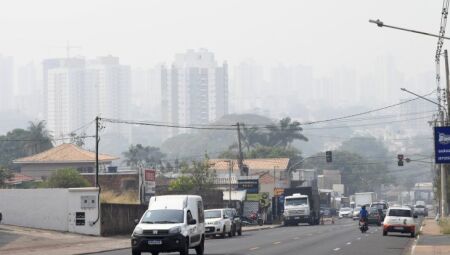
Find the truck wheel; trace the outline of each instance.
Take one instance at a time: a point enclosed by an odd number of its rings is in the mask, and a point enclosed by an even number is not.
[[[410,236],[412,237],[410,238],[415,238],[416,235],[414,231],[412,232],[411,232]]]
[[[202,240],[200,244],[195,248],[196,252],[197,255],[203,255],[204,253],[204,237],[202,237]]]
[[[239,230],[238,229],[237,233],[240,237],[242,234],[242,225]]]
[[[183,247],[181,251],[180,249],[180,255],[189,255],[189,240],[187,237],[186,240],[184,247]]]
[[[230,237],[230,239],[233,235],[233,232],[230,228],[230,232],[228,233],[228,237]]]
[[[150,254],[155,255],[159,255],[159,252],[153,252]]]
[[[132,250],[132,255],[141,255],[141,251],[138,251]]]
[[[387,231],[383,231],[383,236],[387,236],[388,232]]]

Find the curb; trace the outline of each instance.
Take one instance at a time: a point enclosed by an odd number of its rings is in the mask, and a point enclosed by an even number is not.
[[[246,229],[247,230],[242,229],[243,232],[248,232],[257,231],[271,229],[279,228],[283,225],[277,225],[273,226],[270,226],[258,228]]]
[[[72,255],[89,255],[93,254],[102,253],[114,251],[116,251],[129,249],[132,247],[126,247],[122,248],[118,248],[112,249],[103,250],[92,252],[80,253],[76,253]]]

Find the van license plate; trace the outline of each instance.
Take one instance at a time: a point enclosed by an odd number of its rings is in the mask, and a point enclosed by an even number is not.
[[[150,245],[161,245],[162,244],[162,240],[149,240],[148,243]]]
[[[403,227],[394,227],[395,230],[403,230]]]
[[[296,218],[293,218],[297,220],[301,218],[299,217],[295,217]]]

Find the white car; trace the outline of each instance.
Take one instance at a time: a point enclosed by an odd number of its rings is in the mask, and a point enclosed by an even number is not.
[[[357,207],[353,209],[353,220],[355,220],[359,219],[359,215],[361,208],[362,207]]]
[[[226,209],[211,209],[209,210],[205,210],[205,221],[206,225],[205,228],[205,232],[207,236],[212,236],[219,235],[224,238],[228,233],[228,237],[232,237],[232,219],[229,218],[226,213]]]
[[[415,219],[418,216],[414,216],[413,212],[410,207],[390,207],[387,212],[386,216],[383,223],[383,235],[386,236],[389,232],[406,233],[410,233],[411,237],[415,237],[419,230],[419,226]]]
[[[353,209],[348,207],[344,207],[339,210],[339,218],[352,218],[353,216]]]

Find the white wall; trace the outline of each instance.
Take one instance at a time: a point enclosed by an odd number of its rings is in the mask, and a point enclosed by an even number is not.
[[[79,189],[0,189],[0,209],[3,215],[3,223],[11,225],[71,232],[83,234],[100,235],[100,222],[92,226],[89,223],[94,221],[97,217],[98,207],[95,199],[95,208],[81,208],[81,196],[89,196],[97,198],[99,191],[95,188],[81,188]],[[85,212],[86,217],[86,222],[84,226],[75,226],[75,212]]]

